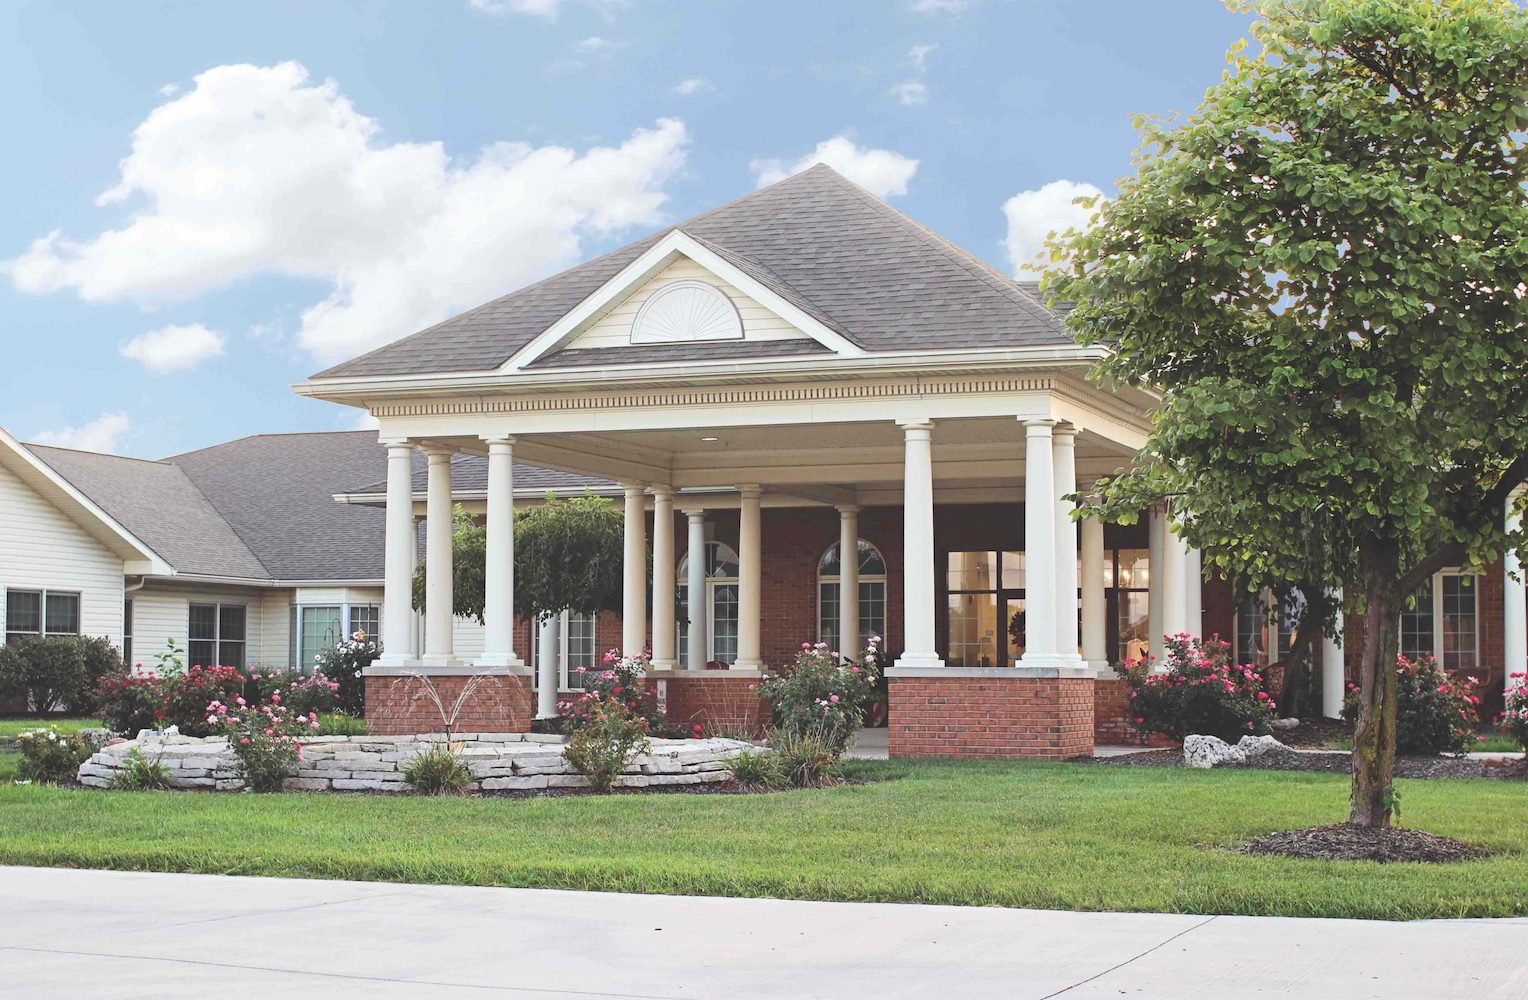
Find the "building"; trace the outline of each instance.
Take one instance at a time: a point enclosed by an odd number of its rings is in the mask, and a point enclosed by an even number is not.
[[[1197,554],[1183,547],[1158,512],[1144,528],[1072,522],[1064,495],[1132,462],[1145,440],[1155,396],[1137,387],[1103,387],[1085,377],[1102,348],[1075,344],[1032,287],[1006,277],[821,165],[314,376],[296,391],[370,411],[380,422],[388,476],[370,498],[386,506],[383,631],[386,652],[369,681],[383,691],[390,675],[424,670],[448,691],[473,672],[495,675],[480,726],[528,726],[533,682],[526,643],[512,616],[516,461],[622,485],[628,556],[620,648],[632,653],[651,646],[659,693],[678,716],[731,725],[757,720],[759,672],[805,641],[883,633],[896,660],[888,672],[891,753],[895,755],[1071,756],[1122,722],[1123,698],[1107,665],[1167,632],[1233,633],[1245,657],[1277,657],[1279,615],[1232,608],[1228,587],[1203,581]],[[1403,630],[1407,649],[1432,648],[1451,666],[1494,674],[1525,659],[1524,587],[1495,568],[1480,577],[1441,573]],[[487,618],[481,652],[460,650],[449,609],[449,515],[462,454],[484,462],[476,503],[488,525]],[[420,452],[424,452],[429,610],[421,638],[407,627]],[[1340,647],[1328,644],[1325,699],[1328,712],[1341,700]],[[412,724],[383,705],[378,725]],[[647,554],[668,572],[644,573]]]

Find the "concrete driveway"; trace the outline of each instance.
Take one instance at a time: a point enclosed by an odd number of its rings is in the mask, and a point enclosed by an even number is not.
[[[1358,921],[1083,913],[930,906],[679,897],[0,867],[0,996],[36,998],[342,994],[391,997],[642,998],[1069,998],[1169,997],[1174,998],[1522,998],[1528,995],[1528,920],[1383,923]]]

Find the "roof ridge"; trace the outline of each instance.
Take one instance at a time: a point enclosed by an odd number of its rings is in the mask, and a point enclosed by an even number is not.
[[[1065,334],[1065,329],[1048,309],[1015,287],[1014,280],[973,254],[942,236],[831,169],[827,172],[854,195],[894,221],[917,235],[928,245],[942,253],[945,257],[1028,311],[1039,316]]]
[[[249,540],[206,492],[187,467],[171,459],[164,459],[163,464],[178,471],[197,495],[201,497],[213,513],[227,528],[232,535],[239,540],[255,565],[259,566],[269,579],[274,580],[276,576],[256,552]],[[225,444],[231,444],[267,435],[245,435]],[[176,457],[185,457],[222,446],[211,446]]]
[[[20,441],[20,443],[29,450],[39,448],[117,460],[138,462],[147,464],[164,465],[168,464],[166,460],[141,458],[136,456],[120,455],[114,453],[32,442]]]
[[[176,460],[224,448],[247,441],[265,438],[292,437],[309,437],[357,434],[375,434],[375,431],[366,429],[344,430],[295,431],[279,432],[261,432],[247,435],[173,455],[157,461],[169,464],[176,464]]]
[[[685,235],[724,256],[732,256],[740,259],[768,274],[772,280],[785,289],[799,302],[807,305],[838,334],[858,347],[864,346],[841,322],[808,296],[799,291],[793,284],[778,274],[774,269],[742,252],[718,242],[686,232]]]

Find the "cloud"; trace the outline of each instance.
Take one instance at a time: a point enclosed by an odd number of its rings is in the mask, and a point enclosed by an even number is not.
[[[847,178],[881,198],[906,194],[908,183],[916,172],[919,161],[889,150],[860,147],[847,137],[839,135],[819,143],[813,152],[788,164],[779,159],[756,159],[749,164],[760,188],[805,170],[817,163],[825,163]]]
[[[380,428],[380,421],[368,411],[360,411],[350,417],[349,423],[352,430],[373,430]]]
[[[600,36],[589,36],[575,43],[573,48],[579,52],[592,55],[601,55],[610,53],[620,48],[624,47],[625,43]]]
[[[701,78],[691,78],[683,81],[675,87],[675,92],[681,96],[688,96],[715,89],[709,81]]]
[[[908,80],[894,86],[892,92],[905,107],[920,107],[927,104],[928,98],[928,87],[920,80]]]
[[[913,65],[916,72],[921,73],[925,70],[927,56],[938,48],[937,44],[919,44],[912,47],[909,52],[909,58]]]
[[[69,427],[57,430],[40,432],[31,438],[36,444],[113,454],[117,453],[122,437],[131,429],[131,421],[124,413],[103,413],[98,419],[77,427]]]
[[[555,18],[563,0],[469,0],[469,8],[491,14],[513,13],[528,14],[550,19]]]
[[[1076,198],[1101,195],[1101,190],[1091,184],[1062,179],[1050,182],[1035,190],[1022,191],[1008,199],[1002,207],[1007,220],[1006,250],[1015,274],[1035,269],[1035,259],[1042,250],[1046,236],[1053,231],[1086,227],[1093,211],[1072,203]]]
[[[910,8],[914,13],[941,15],[958,16],[970,8],[975,0],[912,0]]]
[[[583,254],[583,240],[661,221],[665,185],[683,166],[688,139],[683,122],[664,118],[615,145],[583,149],[497,141],[466,157],[450,157],[440,142],[385,143],[378,122],[359,113],[332,80],[312,84],[303,66],[290,62],[273,66],[229,65],[202,72],[191,90],[155,108],[135,131],[117,183],[97,200],[103,207],[130,202],[136,207],[121,226],[78,241],[56,231],[37,240],[20,256],[0,266],[21,291],[40,294],[70,289],[88,302],[132,301],[146,307],[194,297],[262,274],[325,281],[330,291],[303,311],[293,339],[321,363],[335,362],[403,336],[575,263]]]
[[[223,354],[225,337],[201,324],[165,326],[140,335],[122,346],[120,352],[123,356],[141,362],[149,371],[159,374],[190,370],[209,358]]]

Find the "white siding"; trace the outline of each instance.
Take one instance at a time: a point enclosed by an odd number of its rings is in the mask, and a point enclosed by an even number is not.
[[[246,609],[246,663],[251,666],[275,667],[288,665],[288,610],[291,591],[262,588],[216,587],[183,588],[152,581],[134,594],[135,660],[146,667],[154,666],[156,656],[166,649],[167,640],[173,639],[180,649],[186,650],[191,604],[243,604]]]
[[[253,641],[258,643],[259,659],[250,661],[266,668],[291,666],[291,607],[294,591],[282,589],[265,592],[259,604],[259,618],[257,623],[254,617],[254,604],[250,605],[250,629]]]
[[[741,317],[745,341],[804,339],[807,335],[733,286],[717,277],[688,258],[681,257],[640,287],[568,344],[568,348],[593,348],[629,346],[632,324],[639,309],[655,292],[679,280],[702,280],[720,289],[733,301]]]
[[[481,657],[485,642],[485,628],[474,618],[453,618],[453,633],[454,655],[463,660],[474,661]]]
[[[4,592],[6,588],[67,590],[81,594],[81,630],[84,635],[105,636],[120,647],[123,633],[124,568],[122,559],[7,470],[0,467],[0,627],[4,623]],[[4,641],[3,627],[0,628],[0,644]]]

